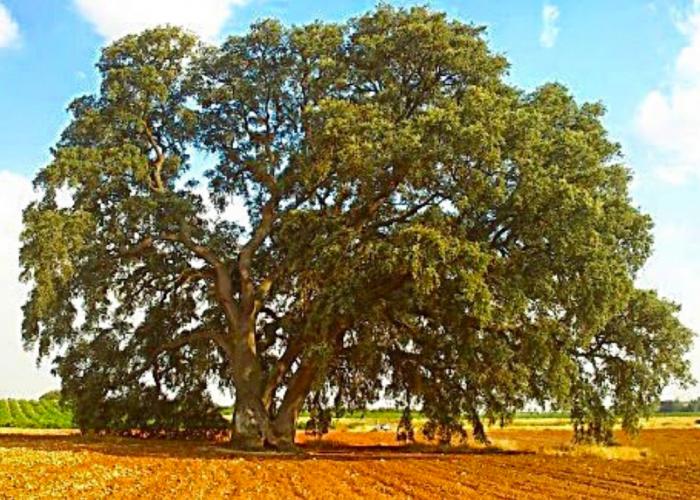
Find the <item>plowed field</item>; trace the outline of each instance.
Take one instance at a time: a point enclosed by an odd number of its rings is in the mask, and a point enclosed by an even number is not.
[[[185,442],[146,441],[111,438],[88,438],[57,432],[51,434],[13,433],[0,435],[0,498],[62,497],[67,498],[105,497],[130,498],[213,498],[222,497],[275,498],[441,498],[471,497],[488,498],[700,498],[700,429],[646,429],[633,444],[621,436],[624,447],[612,451],[612,458],[565,448],[571,433],[561,430],[512,430],[494,431],[490,434],[498,448],[476,448],[446,453],[425,444],[411,447],[397,446],[390,432],[332,432],[320,443],[307,442],[301,446],[305,453],[296,455],[261,455],[232,453],[221,444]]]

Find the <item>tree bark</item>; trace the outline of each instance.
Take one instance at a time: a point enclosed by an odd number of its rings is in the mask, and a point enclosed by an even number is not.
[[[264,448],[285,449],[293,448],[296,430],[296,421],[321,367],[318,360],[312,357],[302,357],[297,369],[290,378],[286,387],[286,391],[277,411],[274,410],[272,401],[274,392],[283,376],[303,349],[301,345],[291,344],[269,375],[264,378],[256,351],[254,328],[254,320],[240,318],[238,330],[231,327],[234,343],[227,352],[231,363],[233,380],[236,391],[236,401],[234,411],[232,445],[243,449],[260,449]],[[342,323],[328,336],[338,348],[342,343]]]
[[[277,416],[272,423],[271,430],[271,445],[278,449],[285,450],[293,449],[295,446],[296,424],[298,416],[298,412],[286,412]]]
[[[249,379],[244,381],[245,375],[252,375],[257,372],[253,369],[235,369],[236,399],[233,420],[233,427],[232,446],[243,449],[290,449],[294,447],[297,419],[306,398],[310,390],[318,369],[317,364],[307,358],[299,367],[290,380],[284,397],[274,419],[264,400],[264,390],[257,377],[253,376],[254,381]]]
[[[234,341],[232,348],[228,352],[231,365],[231,372],[236,392],[236,399],[234,408],[232,444],[236,447],[244,449],[262,449],[268,445],[268,440],[271,434],[270,415],[262,400],[262,375],[254,344],[252,345],[248,340],[252,335],[247,327],[253,327],[242,320],[239,324],[244,326],[238,330],[231,328]]]
[[[259,398],[252,397],[249,395],[245,395],[242,391],[238,391],[235,404],[233,418],[233,432],[231,442],[233,447],[245,450],[258,450],[270,445],[268,443],[268,438],[271,432],[270,419]]]
[[[285,409],[272,419],[262,403],[262,399],[258,397],[247,397],[242,394],[240,398],[237,394],[233,419],[233,433],[231,443],[233,447],[246,450],[253,450],[270,449],[285,450],[294,448],[296,429],[296,423],[301,405],[297,405]]]

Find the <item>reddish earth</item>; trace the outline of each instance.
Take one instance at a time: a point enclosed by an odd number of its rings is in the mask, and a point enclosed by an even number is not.
[[[491,435],[502,449],[475,449],[446,453],[424,444],[409,447],[397,446],[391,433],[331,432],[321,443],[307,442],[305,435],[299,438],[305,453],[297,455],[261,455],[233,453],[214,443],[153,441],[111,438],[85,438],[73,435],[0,434],[0,498],[39,498],[46,497],[85,498],[111,496],[119,498],[154,497],[209,498],[215,497],[297,498],[448,498],[452,497],[507,498],[700,498],[700,429],[669,429],[645,430],[634,443],[622,438],[623,444],[645,450],[645,457],[636,460],[612,459],[553,452],[570,441],[570,432],[561,430],[515,430],[492,431]]]

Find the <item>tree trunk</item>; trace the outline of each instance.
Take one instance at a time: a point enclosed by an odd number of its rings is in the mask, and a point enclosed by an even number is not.
[[[267,444],[267,438],[270,433],[271,426],[269,416],[265,410],[260,400],[250,395],[246,397],[241,390],[236,397],[233,416],[233,424],[232,445],[237,448],[248,450],[263,449]]]
[[[248,321],[241,319],[239,329],[231,324],[231,336],[234,340],[232,347],[227,351],[230,358],[232,379],[236,390],[236,398],[233,416],[233,426],[232,445],[237,448],[244,449],[262,449],[268,445],[268,441],[271,431],[270,415],[261,398],[262,388],[262,377],[259,363],[256,356],[252,320]]]
[[[242,449],[261,449],[265,448],[280,449],[290,449],[294,447],[297,419],[306,397],[311,387],[311,383],[316,370],[314,363],[303,364],[291,379],[279,410],[275,418],[271,418],[269,409],[264,405],[260,391],[255,390],[255,385],[242,386],[238,383],[233,418],[233,425],[232,446]]]
[[[233,447],[245,450],[280,449],[281,450],[292,449],[294,445],[298,412],[294,411],[287,411],[280,414],[273,421],[263,406],[261,400],[257,398],[237,398],[233,416],[233,433],[231,443]]]
[[[278,415],[272,423],[272,436],[275,441],[275,446],[280,449],[293,449],[295,445],[296,425],[298,414],[296,411],[287,411]]]
[[[231,372],[236,392],[236,399],[233,418],[232,446],[242,449],[261,449],[265,448],[282,449],[289,449],[294,447],[297,417],[311,388],[314,378],[318,371],[318,363],[308,359],[302,361],[298,369],[290,378],[285,395],[277,412],[271,411],[270,404],[271,394],[267,394],[266,386],[268,381],[264,380],[256,355],[254,342],[246,343],[239,341],[230,352],[232,368]],[[239,340],[249,338],[248,332],[241,331],[238,336]],[[271,416],[276,413],[275,419]]]

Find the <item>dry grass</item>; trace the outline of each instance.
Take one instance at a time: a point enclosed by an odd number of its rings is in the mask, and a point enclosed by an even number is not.
[[[398,419],[390,418],[376,418],[369,415],[364,418],[355,417],[345,418],[337,418],[333,420],[333,429],[337,431],[352,432],[371,432],[388,428],[394,430],[398,423]],[[505,428],[511,429],[534,430],[568,430],[572,427],[569,418],[549,417],[531,417],[529,418],[517,418]],[[700,418],[696,415],[692,416],[654,416],[642,422],[642,428],[647,429],[700,429],[700,425],[695,422]],[[413,419],[414,426],[418,431],[427,419],[418,417]],[[497,424],[492,426],[487,426],[487,431],[492,432],[502,428]],[[616,425],[615,429],[620,431],[620,426]],[[306,420],[302,418],[302,422]]]
[[[674,416],[653,416],[641,422],[644,429],[687,429],[700,428],[696,421],[700,418],[696,415],[686,416]],[[509,427],[524,429],[539,429],[543,430],[552,429],[566,429],[570,428],[571,424],[570,420],[566,418],[558,418],[544,417],[542,418],[516,418]],[[621,425],[617,424],[614,429],[619,430]],[[497,428],[497,426],[492,426],[491,429]]]
[[[15,435],[38,436],[76,436],[80,434],[79,430],[75,429],[39,429],[33,428],[29,429],[19,428],[4,428],[0,427],[0,436],[5,435]]]
[[[492,446],[500,450],[507,451],[532,451],[524,448],[521,443],[515,440],[506,438],[492,438],[491,440]]]
[[[492,443],[493,447],[503,451],[528,451],[534,453],[552,456],[567,457],[593,457],[608,460],[642,460],[651,456],[650,449],[634,446],[630,446],[616,445],[612,446],[592,445],[576,445],[568,443],[558,443],[552,446],[539,445],[535,446],[528,446],[517,440],[505,438],[493,438]]]
[[[696,423],[700,418],[696,415],[692,416],[655,416],[643,421],[643,428],[648,429],[700,429],[700,425]]]
[[[563,445],[555,447],[543,449],[543,453],[548,455],[578,457],[593,457],[608,460],[642,460],[650,457],[651,453],[647,448],[641,448],[630,446],[612,446],[590,445]]]

